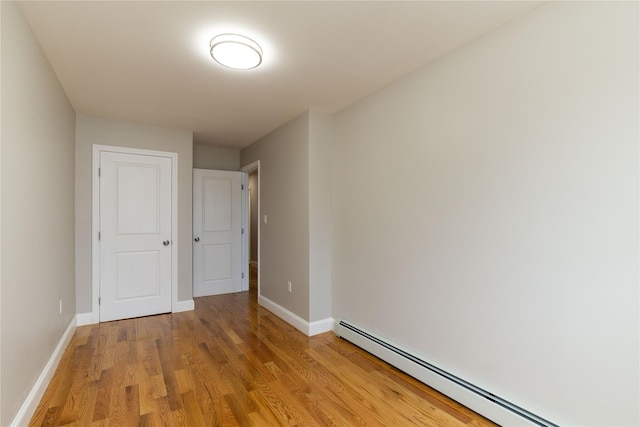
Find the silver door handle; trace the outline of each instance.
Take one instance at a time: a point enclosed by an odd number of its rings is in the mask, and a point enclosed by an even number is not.
[[[170,241],[166,240],[164,242],[163,240],[163,245],[166,246],[168,246],[170,243]]]
[[[194,240],[196,241],[194,242],[199,242],[200,240],[199,236],[198,238],[197,236]]]

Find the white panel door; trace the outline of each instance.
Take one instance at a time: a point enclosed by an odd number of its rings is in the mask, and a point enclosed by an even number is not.
[[[105,321],[171,312],[172,271],[171,189],[172,160],[167,157],[109,152],[100,153],[100,321]]]
[[[221,171],[194,169],[193,174],[193,220],[194,242],[193,246],[194,278],[194,297],[222,294],[242,291],[241,239],[242,235],[241,198],[242,172]]]

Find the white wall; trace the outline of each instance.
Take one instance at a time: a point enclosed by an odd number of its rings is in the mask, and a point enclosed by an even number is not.
[[[2,329],[0,425],[6,426],[13,419],[75,314],[74,267],[74,145],[75,113],[56,77],[16,4],[4,1],[0,3],[2,41],[1,84],[2,162],[1,167],[2,197],[1,232],[2,293],[1,320]],[[59,298],[63,299],[63,314],[59,314]]]
[[[178,154],[178,275],[178,301],[192,300],[192,167],[192,132],[180,130],[152,127],[114,120],[103,119],[79,114],[76,121],[75,204],[76,228],[76,293],[78,313],[88,313],[92,311],[91,226],[92,155],[93,145],[106,145],[174,152]]]
[[[0,333],[2,327],[2,317],[1,313],[2,295],[2,256],[1,247],[2,235],[1,231],[2,217],[2,183],[1,170],[0,172]],[[2,335],[0,334],[0,422],[2,422],[2,367]],[[1,133],[2,121],[2,104],[0,101],[0,166],[2,161],[1,153],[2,141]],[[2,56],[2,32],[0,29],[0,59]],[[1,30],[2,16],[2,7],[0,3],[0,28]],[[2,81],[2,68],[0,64],[0,82]],[[2,85],[0,84],[0,99],[2,99]]]
[[[290,311],[305,320],[309,319],[309,170],[308,162],[309,150],[309,113],[304,113],[241,151],[241,165],[247,165],[260,159],[260,184],[261,216],[268,215],[268,223],[262,223],[260,230],[260,289],[261,295]],[[287,280],[293,283],[293,292],[287,292]]]
[[[331,215],[331,117],[325,114],[311,111],[299,116],[241,151],[241,165],[247,165],[260,159],[260,201],[261,205],[260,252],[260,294],[308,322],[331,319],[331,249],[332,244]],[[293,292],[287,292],[287,281],[292,281]],[[268,215],[268,223],[264,224],[264,215]]]
[[[310,314],[309,320],[313,322],[329,318],[332,316],[331,273],[332,243],[331,178],[332,130],[331,116],[313,111],[309,113],[309,257],[309,276],[310,296],[309,305]]]
[[[333,290],[334,316],[352,321],[420,354],[424,359],[561,425],[639,425],[639,419],[638,162],[638,4],[609,2],[553,2],[543,6],[335,115],[333,170]]]
[[[193,168],[218,170],[237,171],[239,170],[240,158],[240,151],[241,150],[193,143]]]

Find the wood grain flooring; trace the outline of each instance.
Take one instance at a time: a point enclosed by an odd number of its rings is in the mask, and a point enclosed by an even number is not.
[[[77,328],[53,378],[29,425],[36,426],[417,426],[491,426],[491,422],[336,336],[331,332],[308,338],[256,303],[256,291],[248,292],[196,299],[196,311],[116,321]]]

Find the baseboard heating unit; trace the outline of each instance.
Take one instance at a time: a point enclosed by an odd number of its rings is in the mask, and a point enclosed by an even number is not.
[[[532,425],[546,427],[558,427],[558,425],[465,380],[444,370],[439,368],[367,331],[344,320],[340,320],[336,325],[336,334],[381,359],[480,414],[503,426],[513,426]]]

